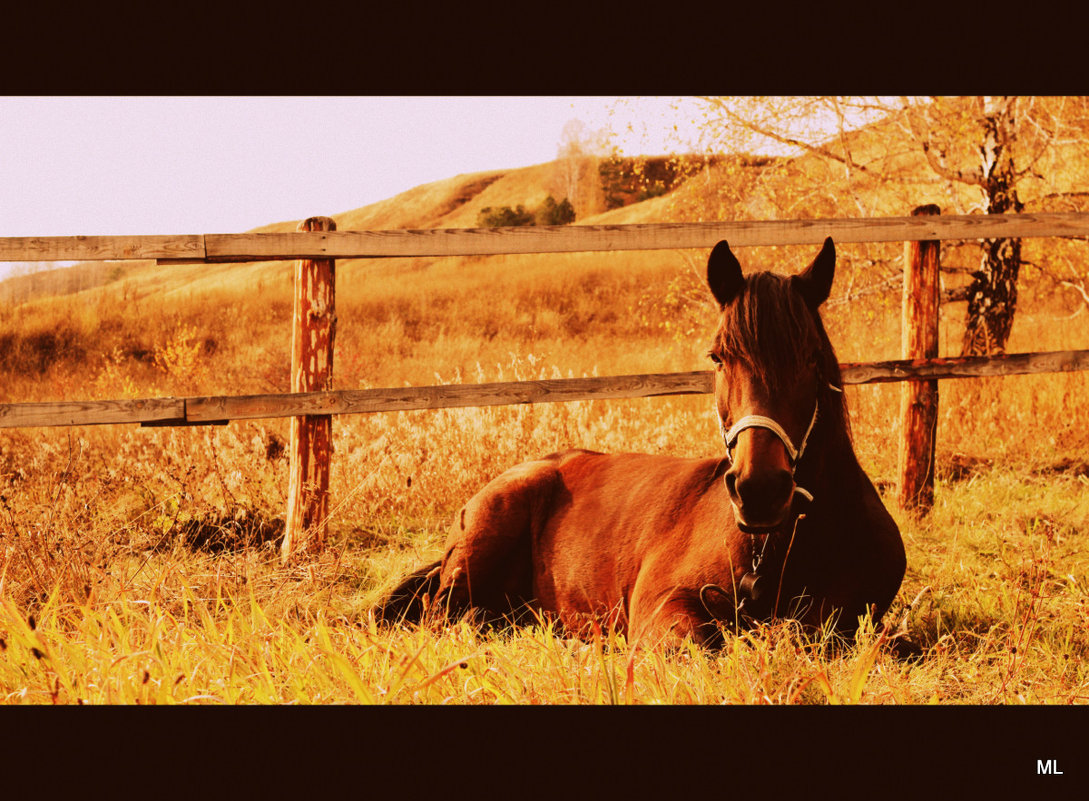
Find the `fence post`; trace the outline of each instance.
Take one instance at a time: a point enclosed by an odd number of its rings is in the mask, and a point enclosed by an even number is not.
[[[938,383],[936,379],[904,381],[901,390],[901,409],[902,431],[899,452],[899,508],[924,515],[933,507],[934,491],[935,441],[938,406]],[[904,359],[925,359],[938,357],[939,325],[939,298],[940,242],[935,240],[906,243],[903,291],[902,343]],[[931,204],[914,208],[912,215],[939,215],[939,207]]]
[[[281,557],[285,565],[300,551],[320,552],[324,548],[328,511],[329,468],[332,445],[332,417],[328,415],[305,415],[292,418],[289,448],[290,464],[287,510]],[[335,259],[307,260],[296,261],[294,284],[294,306],[292,344],[291,392],[327,391],[332,389],[333,350],[336,325],[335,302]],[[336,231],[335,221],[327,217],[311,217],[298,224],[298,232]]]

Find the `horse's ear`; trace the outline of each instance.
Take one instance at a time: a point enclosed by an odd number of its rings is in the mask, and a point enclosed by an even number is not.
[[[810,308],[816,310],[829,296],[834,278],[835,264],[835,249],[832,237],[827,237],[821,251],[814,260],[797,278],[798,286]]]
[[[730,249],[726,240],[722,240],[713,249],[708,260],[707,271],[708,284],[714,297],[722,309],[738,294],[744,285],[744,280],[740,264]]]

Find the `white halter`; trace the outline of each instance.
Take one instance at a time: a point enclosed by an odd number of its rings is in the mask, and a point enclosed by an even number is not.
[[[740,419],[727,431],[720,418],[720,425],[727,450],[728,457],[732,463],[732,451],[741,432],[750,428],[764,428],[775,434],[785,446],[792,470],[804,453],[808,439],[815,425],[818,415],[819,401],[815,406],[811,420],[799,447],[795,447],[786,431],[774,420],[768,417],[759,415],[749,415]]]

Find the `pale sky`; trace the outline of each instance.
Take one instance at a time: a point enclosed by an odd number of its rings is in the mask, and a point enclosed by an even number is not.
[[[414,186],[474,171],[523,167],[556,159],[565,124],[578,118],[591,130],[609,128],[626,137],[621,143],[627,153],[663,153],[675,148],[669,98],[629,99],[617,105],[617,98],[599,97],[0,97],[0,236],[36,236],[237,233],[268,223],[343,212],[389,197]],[[11,267],[0,262],[0,279]],[[639,132],[634,137],[626,133],[630,124]]]

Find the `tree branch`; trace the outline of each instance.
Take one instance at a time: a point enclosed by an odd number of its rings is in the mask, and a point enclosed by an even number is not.
[[[1060,285],[1073,289],[1080,294],[1086,307],[1089,307],[1089,294],[1083,284],[1076,284],[1070,281],[1061,280]]]
[[[901,97],[903,112],[913,138],[918,141],[929,166],[936,175],[951,182],[977,186],[982,185],[982,176],[951,169],[944,163],[944,154],[939,148],[938,152],[939,156],[935,156],[929,137],[929,125],[925,131],[920,130],[916,123],[915,115],[910,102],[907,97]],[[926,113],[925,108],[922,113]]]
[[[968,185],[981,186],[983,182],[982,176],[949,168],[940,161],[934,155],[929,141],[924,139],[921,143],[922,150],[932,170],[941,177],[951,181]],[[939,150],[939,154],[944,158],[944,154]]]
[[[863,165],[853,162],[846,147],[847,157],[842,156],[823,146],[807,142],[764,127],[734,112],[718,99],[706,96],[698,98],[717,108],[733,122],[740,125],[751,132],[777,142],[799,148],[809,153],[833,160],[871,175],[876,174]]]
[[[1052,192],[1042,196],[1036,201],[1034,201],[1033,205],[1049,200],[1071,200],[1080,199],[1082,200],[1089,199],[1089,191],[1071,191],[1067,192]]]
[[[1023,264],[1031,265],[1043,276],[1056,285],[1068,288],[1078,293],[1086,307],[1089,308],[1089,291],[1086,286],[1084,279],[1075,280],[1056,275],[1036,262],[1023,260]]]

